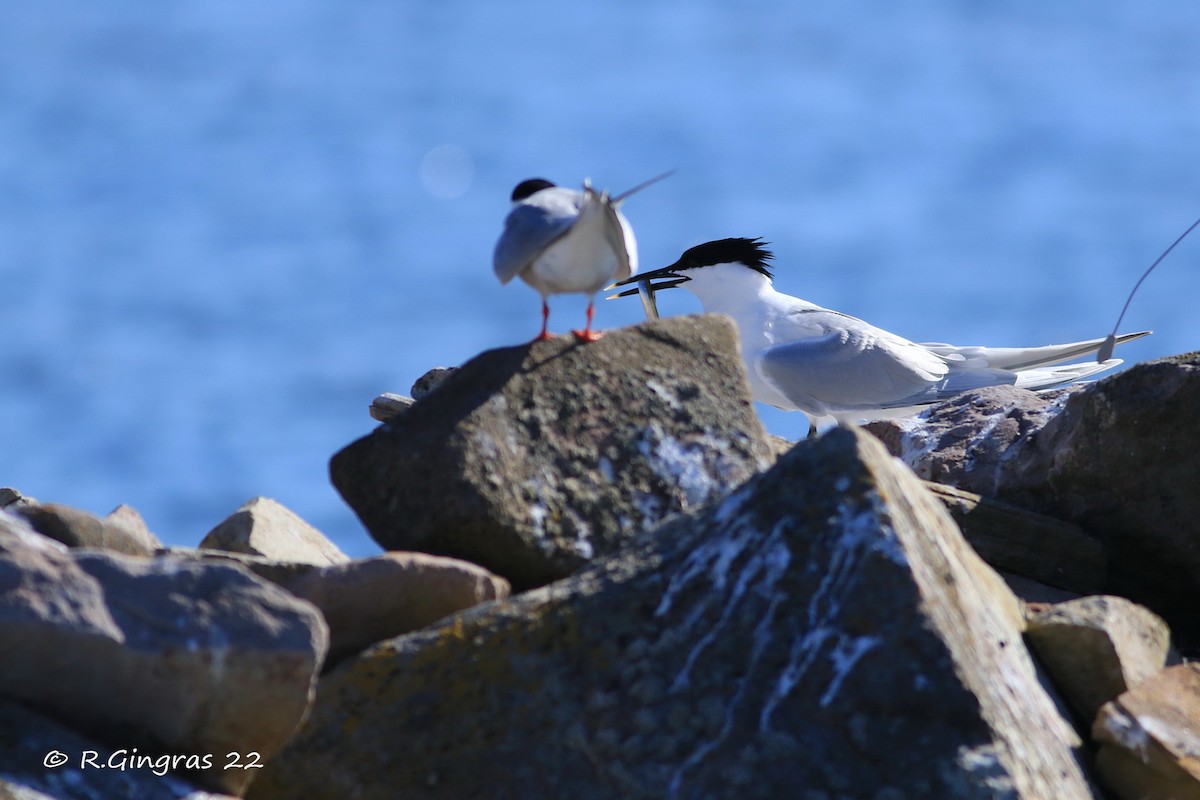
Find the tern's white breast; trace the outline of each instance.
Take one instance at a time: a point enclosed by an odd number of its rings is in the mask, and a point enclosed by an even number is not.
[[[614,280],[620,262],[605,233],[606,220],[603,206],[589,199],[584,202],[577,220],[567,233],[540,254],[521,275],[523,280],[544,295],[568,293],[581,293],[594,294]]]

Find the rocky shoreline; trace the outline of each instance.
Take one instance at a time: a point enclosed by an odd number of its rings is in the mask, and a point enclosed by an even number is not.
[[[752,409],[731,323],[718,316],[658,319],[583,346],[568,337],[486,352],[457,369],[428,376],[410,399],[384,395],[371,410],[383,423],[331,458],[331,480],[386,554],[354,561],[279,503],[257,497],[215,527],[197,548],[165,548],[127,506],[104,518],[0,491],[0,797],[33,798],[704,798],[1200,798],[1200,669],[1186,658],[1200,647],[1200,417],[1200,353],[1141,364],[1096,383],[1042,396],[1005,387],[961,396],[910,419],[834,430],[796,445],[767,436]]]

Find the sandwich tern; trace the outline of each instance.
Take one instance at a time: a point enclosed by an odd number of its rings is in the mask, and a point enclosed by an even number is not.
[[[602,335],[592,331],[594,295],[612,281],[628,278],[637,272],[637,244],[632,228],[618,207],[626,198],[670,174],[666,172],[616,197],[595,190],[586,179],[581,191],[560,187],[545,179],[533,178],[520,182],[511,193],[512,207],[494,251],[494,271],[503,285],[517,276],[541,294],[542,300],[542,329],[534,341],[548,339],[549,295],[580,292],[589,295],[585,329],[572,331],[581,341],[593,341]]]
[[[845,422],[902,416],[969,390],[1004,384],[1036,390],[1058,387],[1118,366],[1122,359],[1052,366],[1100,350],[1105,339],[1035,347],[958,346],[942,343],[915,343],[862,320],[774,290],[770,261],[773,257],[761,239],[729,238],[705,243],[686,250],[674,264],[613,283],[614,287],[638,282],[640,290],[653,292],[676,287],[686,288],[700,300],[705,311],[730,315],[739,330],[742,354],[754,399],[779,408],[805,412],[814,428],[819,420]],[[1146,331],[1115,337],[1118,345],[1150,334]],[[610,299],[640,292],[635,288],[612,295]]]

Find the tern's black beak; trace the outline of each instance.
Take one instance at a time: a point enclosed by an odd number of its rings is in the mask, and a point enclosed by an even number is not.
[[[627,279],[612,284],[606,288],[611,289],[621,286],[640,284],[646,286],[653,292],[676,287],[690,280],[690,278],[675,271],[678,267],[678,262],[669,266],[649,272],[639,273]],[[637,295],[639,291],[636,285],[634,287],[609,296],[606,299]]]

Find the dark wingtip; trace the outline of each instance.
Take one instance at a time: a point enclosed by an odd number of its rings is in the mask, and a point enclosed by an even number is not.
[[[513,190],[511,196],[511,202],[518,202],[523,200],[544,189],[556,187],[554,183],[545,179],[539,178],[531,178],[520,182]]]

